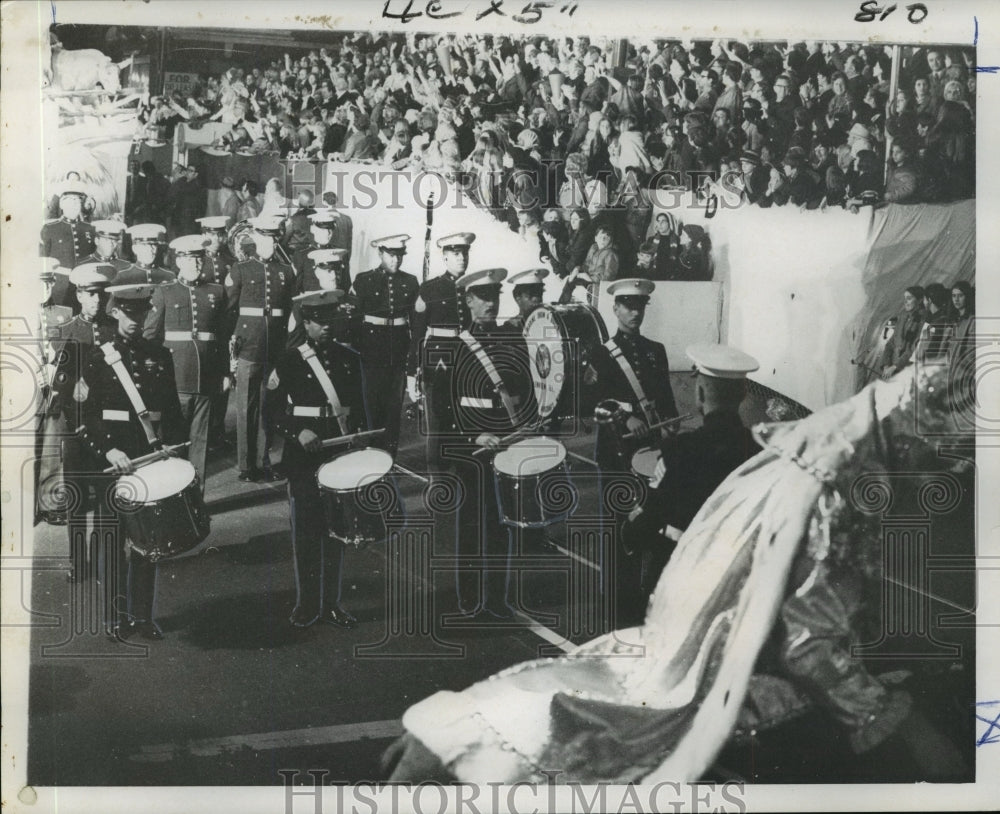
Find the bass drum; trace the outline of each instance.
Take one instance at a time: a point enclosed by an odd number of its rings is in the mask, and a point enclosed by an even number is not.
[[[558,305],[542,305],[528,316],[523,332],[527,344],[534,390],[540,418],[574,416],[581,396],[580,385],[583,375],[595,352],[609,337],[603,318],[594,307],[580,302]]]

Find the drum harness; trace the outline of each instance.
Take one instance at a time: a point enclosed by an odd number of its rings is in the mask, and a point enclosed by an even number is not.
[[[516,425],[516,411],[514,403],[499,373],[482,346],[467,330],[463,330],[458,335],[481,364],[493,384],[510,419],[512,425]]]
[[[655,410],[655,406],[647,397],[636,373],[612,337],[603,344],[609,351],[619,366],[638,400],[648,425],[652,426],[658,422],[659,418]]]
[[[152,417],[125,366],[121,355],[112,342],[108,342],[101,345],[106,363],[111,367],[137,415],[150,446],[158,446],[160,442],[152,424]]]
[[[332,381],[320,361],[314,349],[309,344],[305,343],[298,347],[299,353],[312,370],[327,400],[333,409],[333,413],[339,425],[342,435],[348,435],[349,431],[346,418],[349,411],[342,406]]]

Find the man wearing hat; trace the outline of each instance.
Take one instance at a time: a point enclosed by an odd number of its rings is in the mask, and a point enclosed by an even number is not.
[[[83,258],[78,265],[83,265],[94,263],[113,266],[116,273],[123,270],[132,264],[120,256],[121,252],[122,235],[125,229],[124,221],[113,219],[97,220],[91,224],[95,231],[95,250],[89,255]]]
[[[469,615],[485,609],[494,616],[507,617],[512,613],[507,604],[507,568],[490,565],[509,556],[510,538],[507,529],[500,525],[490,458],[471,454],[479,447],[497,448],[499,438],[527,424],[535,416],[528,399],[532,386],[530,371],[525,368],[524,357],[495,324],[502,283],[507,273],[505,269],[488,269],[464,275],[455,283],[471,316],[455,337],[445,339],[440,351],[454,360],[447,368],[436,373],[426,394],[436,407],[428,413],[428,472],[461,485],[465,496],[459,506],[457,518],[450,512],[435,516],[435,534],[445,550],[454,550],[456,558],[456,591],[459,611]]]
[[[264,395],[264,383],[286,344],[287,328],[294,282],[294,276],[291,267],[273,260],[277,240],[280,235],[281,219],[277,217],[259,217],[251,221],[256,249],[256,256],[233,265],[225,281],[227,304],[232,332],[231,354],[236,358],[237,436],[237,460],[240,480],[244,482],[269,480],[274,477],[270,470],[267,427],[262,419],[262,402]]]
[[[212,397],[221,391],[223,379],[228,371],[226,352],[228,341],[225,290],[221,284],[206,282],[202,274],[203,256],[209,240],[201,235],[185,235],[170,242],[178,268],[177,281],[156,287],[151,299],[151,309],[144,328],[145,339],[162,343],[173,354],[174,370],[181,408],[190,435],[189,459],[199,475],[202,493],[206,482],[206,457]]]
[[[769,181],[769,170],[763,166],[759,154],[750,150],[745,150],[740,157],[742,196],[750,204],[756,203],[766,197]]]
[[[584,377],[584,384],[589,391],[587,403],[601,405],[610,411],[613,420],[597,424],[595,456],[603,476],[630,473],[632,456],[640,448],[648,445],[651,438],[659,438],[663,431],[650,432],[649,426],[678,416],[670,382],[668,361],[664,345],[646,338],[639,333],[655,283],[645,280],[631,278],[617,281],[608,287],[608,293],[614,296],[614,312],[619,326],[615,335],[598,348]],[[637,595],[640,563],[620,550],[615,555],[614,575],[616,594],[617,625],[634,621],[645,607]]]
[[[696,372],[695,395],[697,408],[703,419],[703,426],[668,438],[661,443],[661,459],[657,467],[658,481],[643,504],[631,513],[624,529],[625,542],[631,549],[642,552],[641,590],[644,604],[653,589],[679,538],[704,503],[728,475],[760,450],[750,430],[744,426],[738,410],[746,394],[746,375],[759,367],[758,362],[746,353],[722,344],[703,343],[689,346],[685,351],[694,363]],[[660,532],[670,526],[667,537]]]
[[[44,223],[40,235],[40,256],[55,258],[66,274],[95,251],[95,228],[83,219],[83,205],[89,194],[85,186],[79,181],[74,180],[64,183],[59,196],[59,218]],[[52,294],[53,304],[67,306],[76,311],[78,305],[75,295],[69,288],[68,279],[57,282]]]
[[[316,477],[318,468],[346,448],[323,449],[320,445],[323,440],[349,435],[368,428],[361,358],[356,351],[334,340],[332,328],[343,293],[337,289],[307,292],[293,298],[301,312],[305,338],[300,345],[284,349],[267,383],[273,408],[270,413],[276,431],[285,439],[283,463],[287,477],[297,601],[289,622],[302,629],[318,621],[345,628],[353,627],[357,620],[340,605],[341,568],[345,544],[331,537]]]
[[[155,285],[172,282],[176,279],[176,274],[157,264],[157,257],[166,235],[164,227],[158,224],[138,224],[126,229],[131,238],[132,250],[136,261],[125,271],[137,271],[147,284]]]
[[[57,282],[64,279],[67,289],[69,284],[68,272],[61,269],[56,258],[42,258],[39,278],[42,285],[41,295],[39,343],[40,369],[39,384],[42,394],[36,419],[35,451],[36,455],[35,471],[36,521],[42,520],[53,525],[61,525],[65,523],[60,486],[61,461],[60,440],[66,429],[61,414],[51,395],[60,329],[74,317],[71,306],[54,303],[53,293]]]
[[[187,164],[183,169],[181,176],[171,184],[167,202],[169,215],[169,221],[173,237],[195,234],[199,231],[198,219],[205,214],[206,192],[199,180],[197,167]]]
[[[335,248],[343,250],[346,254],[338,278],[338,288],[345,292],[350,291],[351,279],[349,270],[353,236],[353,225],[347,215],[330,206],[317,209],[307,217],[311,224],[311,240],[303,244],[293,255],[292,262],[296,274],[301,278],[312,270],[309,252],[319,249]],[[311,289],[303,288],[305,292]]]
[[[518,315],[509,319],[504,323],[503,328],[517,334],[521,334],[527,317],[541,305],[545,287],[544,280],[549,275],[549,269],[539,268],[521,272],[512,276],[507,279],[508,284],[513,285],[512,294],[519,311]]]
[[[325,248],[310,250],[306,258],[309,264],[309,270],[297,275],[293,289],[295,294],[321,290],[339,290],[343,293],[338,284],[346,274],[346,250],[335,248]],[[351,295],[341,296],[338,306],[336,319],[330,324],[336,341],[355,346],[357,331],[353,330],[354,316],[356,309],[356,299]],[[291,317],[289,321],[287,342],[289,347],[298,347],[306,339],[299,306],[293,302]]]
[[[106,501],[107,479],[98,475],[106,465],[95,459],[88,449],[81,445],[74,432],[83,424],[77,390],[84,364],[88,361],[93,348],[113,339],[115,330],[114,322],[106,315],[107,296],[106,288],[115,274],[115,266],[108,264],[91,263],[78,265],[69,275],[80,306],[80,313],[49,333],[49,339],[56,351],[49,409],[58,415],[63,430],[60,434],[62,443],[63,479],[73,497],[67,510],[71,563],[70,573],[78,582],[84,578],[88,559],[96,563],[96,558],[87,554],[92,551],[87,515],[95,511],[94,526],[100,523],[99,517],[106,517],[109,510]]]
[[[119,282],[131,274],[126,269],[109,286],[111,315],[117,322],[114,338],[93,349],[72,395],[81,412],[80,442],[102,467],[113,467],[115,476],[134,472],[133,459],[163,447],[184,442],[188,438],[177,395],[171,353],[161,345],[146,340],[142,335],[155,286]],[[156,565],[133,549],[120,525],[113,548],[105,557],[110,573],[104,573],[106,632],[121,640],[137,632],[150,641],[164,638],[153,618],[156,575]]]
[[[205,249],[202,265],[201,277],[207,282],[223,283],[235,259],[229,249],[226,239],[226,234],[230,218],[224,215],[203,217],[196,219],[201,228],[201,233],[209,242]]]
[[[464,297],[459,295],[456,283],[465,273],[468,267],[470,247],[477,237],[473,232],[462,232],[444,236],[435,242],[442,252],[446,272],[421,284],[414,306],[411,348],[407,368],[407,387],[411,400],[416,403],[419,399],[421,389],[428,395],[424,403],[428,426],[438,422],[430,416],[437,406],[431,391],[440,392],[440,388],[432,387],[432,377],[447,364],[439,349],[443,340],[454,337],[469,319]]]
[[[385,432],[379,441],[390,454],[395,455],[397,449],[406,379],[405,375],[411,340],[410,316],[418,295],[419,283],[414,275],[400,270],[410,235],[400,234],[373,240],[371,245],[379,250],[380,264],[377,268],[359,274],[354,282],[354,291],[361,320],[359,346],[365,372],[368,402],[372,420],[376,427],[385,427]]]

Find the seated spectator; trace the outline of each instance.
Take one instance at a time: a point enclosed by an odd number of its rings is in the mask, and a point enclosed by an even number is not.
[[[945,354],[954,331],[954,324],[949,293],[942,283],[932,283],[924,288],[925,323],[918,347],[927,359],[935,359]]]
[[[589,281],[594,283],[612,281],[618,278],[619,264],[619,253],[614,244],[612,231],[608,226],[602,225],[595,230],[593,243],[588,250],[581,272]]]
[[[886,347],[882,375],[887,378],[910,364],[913,352],[921,333],[925,319],[924,302],[925,292],[921,286],[911,286],[905,289],[903,296],[903,310],[897,317],[893,334]]]
[[[805,151],[798,147],[793,147],[786,153],[783,163],[783,169],[786,182],[788,201],[793,205],[808,208],[814,208],[818,206],[823,196],[819,179],[808,166]]]
[[[936,122],[928,132],[924,157],[924,165],[929,181],[941,201],[958,200],[975,196],[975,137],[969,111],[958,102],[945,100],[941,103]]]
[[[758,201],[758,205],[765,209],[774,206],[784,206],[788,201],[790,196],[787,181],[781,170],[772,164],[764,165],[769,173],[767,186],[763,196]]]
[[[974,323],[975,315],[975,289],[966,281],[958,281],[952,285],[951,292],[952,305],[951,318],[955,325],[954,334],[948,348],[948,360],[956,375],[963,374],[974,375],[975,365]]]
[[[887,203],[909,204],[921,202],[922,188],[922,178],[918,168],[915,144],[912,138],[901,136],[893,141],[890,152],[891,155],[883,199]]]
[[[881,163],[876,153],[870,150],[862,150],[855,156],[852,168],[847,173],[847,200],[845,207],[856,209],[861,206],[874,204],[882,200],[883,190],[883,173]]]

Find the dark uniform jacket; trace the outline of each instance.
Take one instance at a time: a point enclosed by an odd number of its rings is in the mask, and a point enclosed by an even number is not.
[[[415,374],[419,366],[423,366],[425,373],[435,365],[436,359],[441,357],[437,349],[442,346],[440,338],[426,336],[427,328],[442,328],[455,331],[462,325],[468,324],[469,316],[464,294],[458,291],[455,284],[457,278],[446,273],[420,284],[419,298],[423,306],[423,311],[415,308],[412,320],[412,339],[407,369],[407,373],[411,375]]]
[[[133,262],[123,271],[131,276],[135,275],[134,282],[138,282],[139,275],[145,275],[145,283],[150,285],[155,284],[157,285],[172,282],[176,280],[176,274],[168,269],[158,265],[154,265],[150,267],[145,267]]]
[[[88,363],[93,347],[114,338],[115,324],[100,315],[95,320],[89,321],[78,315],[58,326],[49,326],[48,339],[55,352],[54,367],[50,404],[51,414],[63,413],[68,429],[74,431],[82,424],[82,418],[78,402],[74,397],[74,390],[84,371],[84,365]]]
[[[312,207],[304,207],[296,210],[286,221],[284,227],[284,232],[279,243],[287,250],[293,254],[314,242],[311,237],[311,221],[309,216],[317,211]]]
[[[619,330],[613,338],[630,364],[641,385],[647,399],[651,400],[660,421],[678,416],[669,376],[669,366],[664,345],[640,335],[628,335]],[[631,405],[633,415],[645,421],[646,417],[635,392],[629,383],[617,360],[613,358],[609,350],[602,345],[596,350],[592,363],[598,378],[593,388],[588,411],[592,410],[594,404],[605,399],[613,399]]]
[[[191,285],[178,281],[157,288],[152,295],[152,305],[144,330],[144,338],[163,344],[173,356],[177,390],[186,393],[212,394],[218,390],[223,377],[228,371],[225,292],[221,285],[210,283]]]
[[[284,350],[268,382],[269,400],[274,406],[270,414],[275,431],[285,439],[283,465],[289,477],[313,477],[320,465],[346,449],[342,447],[309,454],[299,445],[298,436],[303,429],[310,429],[322,439],[341,437],[343,433],[324,392],[310,365],[303,357],[298,346]],[[357,351],[335,341],[324,344],[304,343],[315,350],[318,358],[329,376],[341,405],[346,410],[345,421],[349,434],[369,428],[368,423],[361,358]],[[294,407],[319,409],[325,415],[315,416],[293,415]]]
[[[668,524],[682,530],[687,528],[700,508],[727,476],[742,464],[761,451],[750,430],[743,426],[738,414],[726,412],[715,412],[705,415],[703,427],[666,439],[660,447],[666,474],[645,503],[644,514],[649,513],[650,519],[658,522],[658,528]]]
[[[107,364],[102,348],[95,347],[90,354],[81,385],[77,387],[75,396],[80,405],[83,426],[79,434],[81,440],[101,462],[106,461],[106,452],[116,448],[133,458],[153,451],[131,402],[111,366]],[[171,355],[166,349],[141,337],[127,339],[117,334],[112,341],[134,383],[153,422],[159,441],[165,444],[176,444],[187,440],[187,431],[182,416],[177,392]]]
[[[529,422],[535,415],[531,407],[532,383],[530,372],[524,368],[522,352],[516,343],[512,343],[510,333],[501,327],[472,324],[469,332],[486,353],[503,382],[515,408],[515,415],[512,421],[495,386],[485,372],[482,364],[463,339],[459,337],[444,339],[442,344],[454,362],[449,368],[449,376],[435,378],[434,387],[445,389],[445,393],[436,393],[435,401],[439,406],[433,417],[434,425],[428,429],[446,441],[473,444],[478,434],[489,433],[502,436]]]
[[[42,228],[40,242],[40,257],[52,257],[58,260],[61,267],[52,288],[51,303],[72,308],[74,313],[78,313],[80,309],[75,293],[75,287],[69,281],[68,272],[85,261],[83,260],[95,251],[95,230],[92,225],[83,221],[70,221],[61,219],[45,222]]]
[[[265,264],[256,257],[232,265],[226,280],[226,294],[231,323],[239,347],[238,359],[257,363],[273,363],[285,348],[286,328],[289,317],[294,279],[290,266],[269,261]]]
[[[389,367],[403,369],[407,363],[410,346],[411,334],[409,320],[418,294],[419,282],[415,276],[407,272],[397,271],[391,274],[379,267],[358,275],[354,282],[354,290],[362,320],[359,349],[366,368],[377,367]],[[407,323],[399,325],[378,325],[364,320],[365,316],[388,319],[405,319]]]
[[[207,282],[223,284],[228,274],[231,267],[236,261],[226,246],[220,246],[219,252],[215,254],[205,253],[202,268],[202,277]]]

